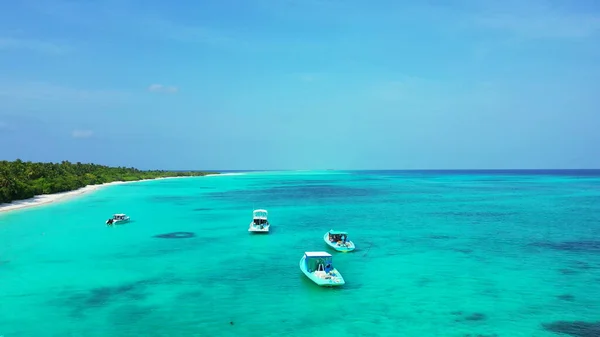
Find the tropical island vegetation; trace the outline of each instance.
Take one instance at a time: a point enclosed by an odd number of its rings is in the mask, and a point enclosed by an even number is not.
[[[203,176],[209,174],[217,174],[217,172],[185,171],[141,170],[135,168],[117,167],[111,167],[102,165],[63,161],[59,163],[27,162],[18,159],[14,161],[0,161],[0,203],[8,203],[13,201],[26,199],[43,194],[50,194],[75,190],[86,186],[121,181],[133,181],[169,177],[192,176]]]

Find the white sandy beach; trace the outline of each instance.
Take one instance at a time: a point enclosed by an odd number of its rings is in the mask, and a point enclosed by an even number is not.
[[[39,195],[29,199],[20,200],[9,203],[4,203],[0,204],[0,213],[47,204],[70,199],[76,196],[80,196],[107,186],[133,183],[151,180],[173,179],[178,178],[191,178],[187,176],[180,177],[167,177],[134,181],[117,181],[109,183],[94,185],[89,185],[79,189],[71,191],[53,194]]]

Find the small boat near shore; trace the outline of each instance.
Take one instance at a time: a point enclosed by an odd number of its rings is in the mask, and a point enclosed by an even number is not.
[[[112,218],[111,218],[106,221],[106,225],[110,226],[114,225],[118,225],[126,223],[130,221],[130,217],[125,214],[114,214]]]
[[[269,233],[270,225],[268,218],[268,211],[263,209],[255,209],[253,212],[253,218],[251,223],[250,223],[248,231],[255,233]]]
[[[326,252],[320,252],[305,252],[304,256],[301,259],[299,265],[301,271],[311,280],[315,283],[320,286],[330,287],[341,286],[345,284],[345,281],[340,272],[333,266],[332,259],[332,255]]]
[[[336,250],[341,252],[345,252],[354,251],[355,247],[354,243],[348,239],[348,232],[330,230],[325,234],[323,238],[327,245]]]

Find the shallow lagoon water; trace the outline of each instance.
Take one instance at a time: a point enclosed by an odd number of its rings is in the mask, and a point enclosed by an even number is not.
[[[377,172],[305,172],[254,173],[142,182],[108,187],[70,201],[0,215],[0,336],[329,336],[333,333],[362,336],[556,336],[561,331],[577,337],[598,336],[600,316],[600,173],[596,172]],[[306,250],[329,250],[347,283],[340,289],[319,288],[302,275],[297,264]],[[352,253],[334,253],[321,239],[328,229],[347,230],[358,248]],[[272,226],[270,235],[253,235],[246,232],[254,208],[268,208]],[[128,224],[108,228],[103,223],[111,214],[125,212],[133,218]],[[573,325],[576,320],[589,323]]]

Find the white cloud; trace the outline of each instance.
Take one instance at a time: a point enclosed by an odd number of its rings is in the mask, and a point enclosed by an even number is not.
[[[304,73],[299,75],[300,80],[306,82],[313,82],[318,80],[322,78],[322,74],[314,73]]]
[[[449,18],[453,22],[457,22],[459,26],[470,31],[484,29],[504,33],[520,39],[573,39],[593,37],[600,33],[600,16],[596,10],[581,11],[570,5],[558,5],[548,0],[532,0],[528,1],[514,0],[497,1],[463,0],[463,6],[456,6],[452,8],[441,6],[427,8],[437,8],[438,12],[445,13],[444,17]]]
[[[155,36],[180,42],[199,43],[224,46],[231,45],[235,46],[239,44],[236,40],[219,31],[207,27],[192,25],[187,25],[168,20],[162,18],[146,17],[138,17],[135,23],[137,28],[140,29],[140,33],[151,34]]]
[[[315,77],[313,75],[309,74],[302,74],[304,75],[300,75],[300,79],[305,82],[310,82],[314,81]]]
[[[75,138],[89,138],[93,136],[94,132],[91,130],[73,130],[72,133],[72,137]]]
[[[0,37],[0,50],[28,50],[42,53],[51,54],[61,54],[65,53],[69,51],[68,47],[45,41],[30,39],[20,39],[8,37]]]
[[[176,93],[180,90],[177,87],[173,86],[167,86],[160,84],[153,84],[149,86],[148,91],[152,92],[163,93],[169,93],[171,94]]]
[[[476,20],[479,24],[487,28],[506,31],[519,37],[534,39],[555,38],[563,38],[567,39],[574,38],[586,38],[594,35],[600,31],[600,16],[586,15],[567,15],[555,13],[529,13],[521,15],[499,13],[497,14],[482,16]]]
[[[387,101],[395,101],[400,100],[406,96],[407,86],[404,82],[398,81],[392,81],[388,82],[382,83],[375,87],[373,93],[375,98]]]
[[[227,33],[204,25],[187,24],[158,15],[156,9],[149,6],[147,10],[141,10],[134,2],[119,0],[88,1],[52,0],[34,1],[27,4],[31,9],[40,13],[57,18],[61,22],[66,22],[95,29],[101,29],[104,33],[108,32],[121,35],[125,34],[142,36],[188,43],[201,43],[205,44],[237,47],[246,43],[230,37]],[[110,21],[110,25],[105,24]]]
[[[435,80],[409,76],[400,76],[395,80],[393,80],[376,83],[372,88],[371,94],[372,92],[374,98],[386,101],[400,101],[409,98],[418,93],[428,90],[432,90],[440,87],[441,83]]]
[[[51,101],[64,101],[68,102],[81,101],[115,101],[127,97],[128,93],[123,91],[91,89],[82,89],[69,87],[42,82],[5,82],[0,84],[0,97],[4,96],[10,99],[40,100]]]
[[[327,79],[331,74],[320,72],[294,72],[289,75],[293,77],[297,80],[303,82],[308,82],[306,83],[321,81]]]

